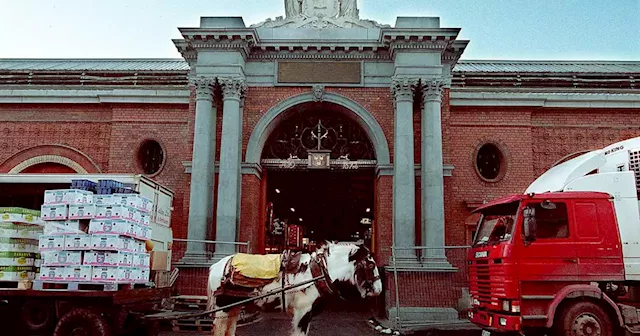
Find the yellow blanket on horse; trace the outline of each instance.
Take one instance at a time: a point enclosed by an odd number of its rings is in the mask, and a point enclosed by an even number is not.
[[[257,255],[238,253],[232,257],[231,263],[235,270],[247,278],[258,279],[265,279],[265,280],[278,278],[282,260],[282,254]]]

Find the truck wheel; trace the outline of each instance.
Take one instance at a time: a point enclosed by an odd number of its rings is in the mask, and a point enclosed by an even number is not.
[[[106,320],[98,314],[88,309],[79,308],[75,308],[62,317],[56,327],[53,336],[110,336],[111,334]]]
[[[560,315],[556,323],[555,329],[555,334],[559,336],[613,336],[613,328],[611,320],[607,313],[599,305],[589,302],[578,302],[568,306],[560,311]]]
[[[20,306],[20,320],[26,329],[33,333],[50,333],[55,325],[55,320],[56,320],[54,307],[50,302],[33,300],[29,300]]]

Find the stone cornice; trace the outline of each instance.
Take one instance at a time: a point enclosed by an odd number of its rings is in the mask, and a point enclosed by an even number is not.
[[[466,88],[452,87],[450,94],[450,106],[518,106],[541,107],[588,108],[640,108],[640,90],[587,90],[573,89],[563,90],[558,88],[546,89],[527,89],[487,88]]]
[[[0,89],[0,103],[70,103],[89,104],[112,103],[129,103],[152,104],[189,104],[189,89],[160,90],[146,89],[97,89],[93,90],[89,89],[67,89],[63,90],[57,89],[36,89],[30,88],[24,89]]]
[[[448,64],[452,71],[458,61],[465,50],[470,41],[466,40],[455,40],[452,44],[448,46],[442,54],[441,60],[442,64]]]
[[[262,177],[262,172],[263,170],[260,164],[252,163],[242,162],[241,174],[246,175],[253,175],[261,179]],[[192,170],[192,161],[182,161],[182,164],[185,170],[184,172],[187,174],[191,174]],[[216,162],[214,166],[214,172],[217,173],[219,172],[219,162]]]

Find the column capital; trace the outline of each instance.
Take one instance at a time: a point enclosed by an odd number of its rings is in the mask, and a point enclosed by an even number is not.
[[[247,89],[247,84],[245,79],[238,77],[219,77],[218,81],[222,89],[223,99],[235,99],[240,100],[244,95]]]
[[[413,101],[414,95],[419,82],[419,78],[401,77],[394,76],[392,79],[392,83],[391,88],[392,94],[396,102],[401,101]]]
[[[215,78],[209,77],[199,76],[201,77],[195,77],[189,78],[189,84],[194,86],[196,93],[196,100],[206,100],[213,101],[213,90],[215,82]]]
[[[423,102],[424,103],[431,101],[438,102],[442,102],[442,96],[445,84],[446,83],[445,78],[439,77],[432,77],[428,78],[422,78],[421,80],[422,84]]]

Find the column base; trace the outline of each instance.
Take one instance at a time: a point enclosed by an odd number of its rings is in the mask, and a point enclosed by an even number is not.
[[[213,262],[217,262],[224,258],[234,254],[237,252],[230,252],[222,251],[220,252],[215,252],[213,255],[212,260]]]
[[[185,254],[179,261],[174,263],[177,267],[202,267],[209,268],[213,263],[211,259],[206,252],[186,252]]]

